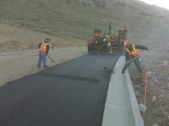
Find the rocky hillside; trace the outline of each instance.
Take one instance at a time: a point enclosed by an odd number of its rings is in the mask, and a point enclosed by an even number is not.
[[[152,48],[160,47],[164,47],[168,46],[166,42],[168,39],[169,15],[169,11],[165,9],[155,7],[144,3],[137,0],[0,0],[0,23],[10,24],[21,27],[25,27],[29,29],[53,35],[64,38],[74,37],[79,39],[83,39],[91,37],[91,34],[94,28],[99,28],[104,31],[108,31],[108,24],[111,23],[112,25],[112,33],[117,34],[118,29],[123,26],[128,27],[128,39],[135,43],[143,43]]]
[[[147,44],[153,48],[157,46],[156,44],[154,47],[154,43],[160,45],[163,43],[165,46],[166,42],[163,42],[167,40],[167,39],[169,15],[169,11],[164,9],[158,8],[157,7],[148,5],[142,2],[138,2],[137,0],[121,0],[124,1],[128,1],[126,2],[111,2],[113,3],[109,5],[109,9],[111,12],[113,19],[110,21],[114,23],[114,26],[118,26],[122,24],[126,25],[129,30],[129,39],[130,39],[135,42],[138,42]]]
[[[105,19],[107,17],[107,15],[104,8],[104,2],[99,3],[94,0],[95,1],[88,0],[84,2],[81,0],[82,1],[76,0],[11,0],[1,0],[0,9],[0,21],[5,23],[14,24],[18,26],[23,26],[28,28],[31,29],[50,34],[62,36],[62,37],[71,36],[75,37],[84,38],[88,36],[93,29],[96,25],[97,24],[101,23],[101,25],[104,24],[104,19],[106,24],[107,23]]]
[[[163,41],[167,40],[166,35],[168,31],[169,12],[164,9],[160,9],[153,6],[147,5],[139,1],[135,0],[0,0],[0,22],[9,24],[13,24],[17,26],[22,26],[38,31],[62,37],[66,37],[69,36],[83,39],[89,37],[94,28],[99,28],[106,32],[109,23],[112,23],[112,31],[116,34],[119,28],[123,26],[127,27],[129,31],[128,35],[129,39],[135,42],[142,42],[146,43],[151,46],[154,46],[148,41],[161,41],[161,38]]]

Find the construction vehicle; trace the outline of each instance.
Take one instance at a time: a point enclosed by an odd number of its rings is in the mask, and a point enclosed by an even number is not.
[[[99,29],[94,29],[93,34],[93,39],[89,42],[88,43],[88,51],[90,54],[93,53],[112,53],[114,51],[119,51],[121,46],[120,47],[119,35],[117,36],[112,34],[111,31],[111,24],[109,24],[109,32],[107,32],[102,34],[102,31]]]
[[[88,43],[88,52],[91,53],[98,52],[102,52],[106,51],[107,47],[107,43],[103,41],[105,40],[102,39],[104,39],[103,35],[101,31],[102,30],[96,29],[95,29],[93,33],[93,40],[90,41],[90,43]]]

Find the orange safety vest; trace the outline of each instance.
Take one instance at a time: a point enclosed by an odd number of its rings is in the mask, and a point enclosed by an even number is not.
[[[43,42],[42,42],[40,47],[40,51],[46,53],[47,49],[47,46],[50,44]]]
[[[132,45],[132,49],[133,47],[132,51],[129,51],[126,47],[126,50],[129,54],[129,56],[134,56],[135,57],[139,55],[139,50],[135,48],[135,45]]]

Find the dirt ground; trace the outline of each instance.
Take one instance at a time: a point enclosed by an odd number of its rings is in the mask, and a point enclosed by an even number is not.
[[[136,95],[139,104],[144,104],[144,99],[145,75],[147,74],[148,81],[147,86],[147,91],[146,110],[147,108],[145,115],[145,126],[169,126],[169,77],[169,61],[168,54],[169,50],[167,45],[166,47],[163,47],[163,49],[157,48],[155,48],[151,50],[145,54],[141,56],[143,61],[142,62],[142,67],[144,68],[144,72],[140,75],[138,73],[133,63],[131,67],[130,66],[131,76]],[[139,76],[134,76],[137,75]]]
[[[70,37],[66,36],[65,38],[58,37],[47,34],[42,33],[26,29],[27,28],[22,27],[18,27],[4,24],[0,23],[0,51],[9,50],[15,50],[36,49],[39,42],[43,40],[47,37],[51,39],[50,46],[53,48],[71,47],[74,46],[79,47],[84,46],[84,41],[80,39]]]

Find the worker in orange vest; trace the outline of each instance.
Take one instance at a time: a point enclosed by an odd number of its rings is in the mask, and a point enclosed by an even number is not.
[[[140,73],[142,72],[139,60],[139,49],[145,50],[149,50],[147,47],[139,45],[129,44],[128,41],[125,41],[124,44],[125,51],[126,59],[127,62],[123,68],[122,73],[124,73],[126,69],[127,69],[131,62],[134,62],[137,68]]]
[[[48,66],[46,64],[46,58],[48,54],[49,50],[49,44],[50,40],[51,39],[47,38],[45,40],[39,43],[39,56],[38,63],[37,67],[41,67],[42,62],[43,64],[43,65],[46,69]]]

